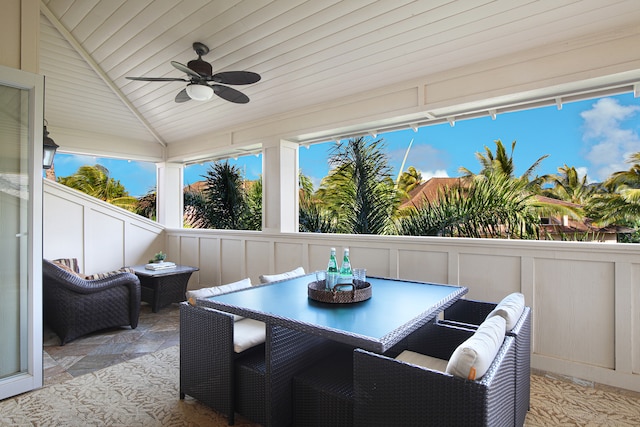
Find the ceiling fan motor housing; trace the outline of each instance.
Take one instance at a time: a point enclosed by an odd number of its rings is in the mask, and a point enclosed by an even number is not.
[[[211,76],[212,74],[212,66],[208,62],[204,61],[200,58],[196,59],[188,62],[187,66],[192,70],[204,77]]]

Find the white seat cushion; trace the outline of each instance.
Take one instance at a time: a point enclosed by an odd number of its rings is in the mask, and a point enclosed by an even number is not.
[[[446,367],[446,372],[458,377],[471,380],[479,380],[484,375],[495,358],[498,351],[504,340],[506,323],[503,317],[499,316],[494,316],[487,319],[481,324],[473,335],[455,349]]]
[[[205,288],[203,288],[196,290],[190,290],[186,292],[186,296],[189,303],[195,307],[197,299],[202,299],[230,292],[250,287],[252,286],[250,278],[244,278],[246,279],[224,285]],[[234,320],[237,321],[242,319],[244,317],[234,314]]]
[[[487,319],[497,315],[503,317],[506,322],[506,331],[511,331],[515,326],[524,311],[525,303],[524,295],[521,293],[512,293],[499,302],[495,309],[487,316]]]
[[[252,347],[265,342],[266,334],[265,324],[264,323],[254,319],[244,318],[244,319],[234,322],[234,352],[240,353]]]
[[[269,283],[290,278],[301,276],[305,274],[305,271],[303,267],[299,267],[294,270],[279,274],[271,275],[263,275],[259,276],[261,283]]]
[[[396,359],[405,362],[424,367],[436,371],[445,372],[447,367],[448,361],[408,350],[404,350],[401,354],[396,357]]]

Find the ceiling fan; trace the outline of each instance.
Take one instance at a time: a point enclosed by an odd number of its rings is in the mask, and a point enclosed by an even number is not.
[[[244,85],[258,82],[262,78],[259,74],[247,71],[233,71],[221,72],[214,74],[210,63],[202,60],[202,56],[209,52],[209,48],[201,42],[195,42],[192,47],[199,58],[189,61],[186,66],[176,61],[171,61],[172,66],[187,74],[187,78],[155,77],[125,77],[130,80],[149,81],[181,81],[188,82],[187,86],[176,95],[175,102],[182,103],[191,99],[202,101],[210,99],[214,94],[228,101],[241,104],[249,103],[249,97],[237,90],[223,85]]]

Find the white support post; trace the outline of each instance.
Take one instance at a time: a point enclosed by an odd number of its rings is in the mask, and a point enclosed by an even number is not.
[[[183,176],[184,168],[182,164],[172,163],[157,163],[157,197],[156,201],[157,217],[158,222],[169,228],[182,228],[183,222]]]
[[[283,140],[278,140],[263,143],[263,232],[298,232],[298,203],[299,199],[298,190],[298,144]]]

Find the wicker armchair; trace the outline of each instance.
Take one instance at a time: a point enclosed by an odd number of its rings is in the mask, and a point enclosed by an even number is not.
[[[43,294],[44,318],[49,327],[59,336],[62,345],[81,336],[96,331],[108,328],[130,325],[133,330],[137,327],[140,309],[140,282],[134,274],[126,272],[119,273],[103,278],[95,280],[85,280],[78,275],[43,258]]]
[[[529,307],[525,307],[520,318],[512,329],[505,334],[515,338],[516,356],[516,425],[523,426],[530,405],[530,378],[531,372],[530,368],[531,348],[531,315]],[[484,321],[489,313],[495,309],[498,304],[487,302],[464,299],[460,299],[444,311],[444,323],[474,329]]]
[[[354,425],[363,427],[396,425],[421,427],[428,426],[514,426],[515,350],[512,337],[505,336],[503,343],[486,373],[478,380],[469,380],[359,349],[354,351]],[[425,355],[442,359],[449,359],[455,348],[472,335],[473,331],[432,322],[426,325],[411,335],[408,349]]]

